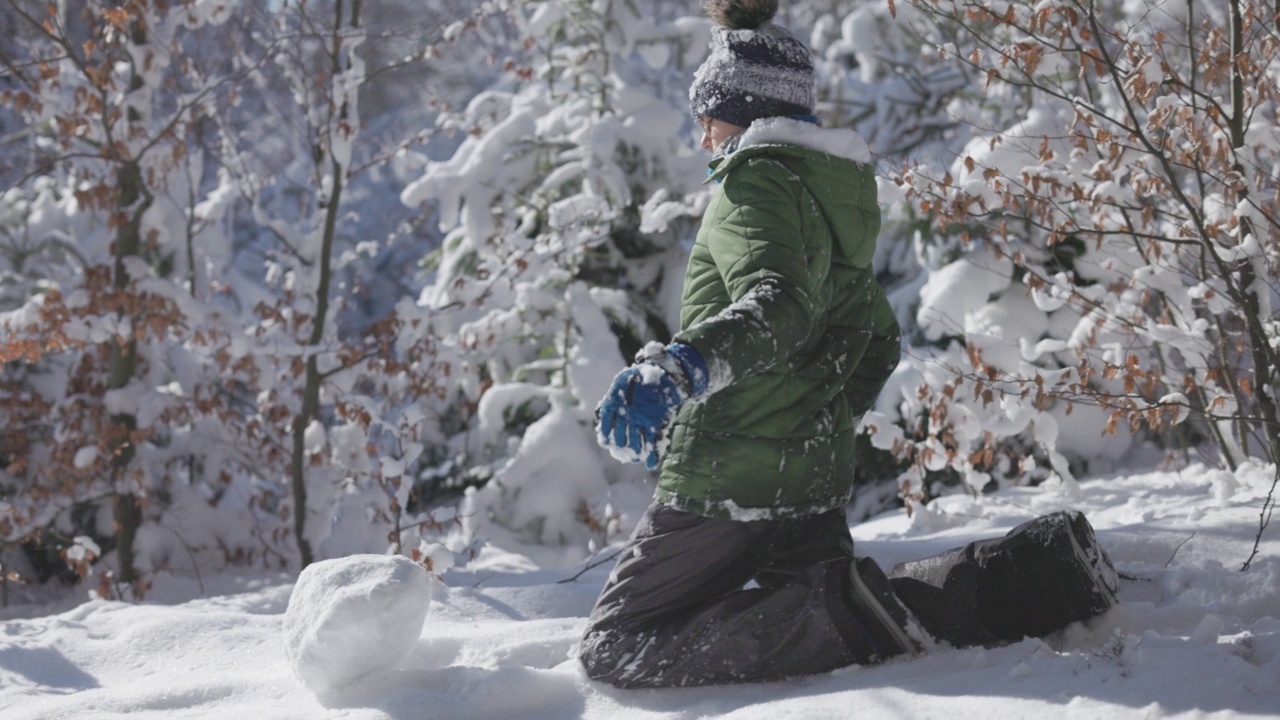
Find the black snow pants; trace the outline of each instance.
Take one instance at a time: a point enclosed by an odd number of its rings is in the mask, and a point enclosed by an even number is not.
[[[936,556],[895,566],[887,577],[866,557],[854,563],[853,544],[843,510],[785,520],[737,521],[700,516],[657,504],[648,509],[622,552],[589,620],[578,654],[590,677],[621,687],[662,687],[776,680],[878,661],[904,652],[887,641],[852,590],[851,572],[859,573],[861,590],[876,595],[882,607],[907,607],[925,633],[955,646],[992,645],[1046,634],[1105,611],[1115,602],[1116,574],[1083,514],[1063,511],[1025,522],[1001,538],[978,541]]]
[[[657,687],[765,681],[828,671],[870,659],[877,653],[846,597],[853,547],[844,510],[783,520],[737,521],[702,516],[655,504],[647,510],[620,556],[592,614],[578,653],[590,677],[622,687]]]

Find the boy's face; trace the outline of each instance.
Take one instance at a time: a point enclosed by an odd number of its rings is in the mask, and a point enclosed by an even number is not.
[[[701,148],[713,154],[724,140],[740,132],[746,128],[720,120],[704,116],[697,119],[698,124],[702,131]]]

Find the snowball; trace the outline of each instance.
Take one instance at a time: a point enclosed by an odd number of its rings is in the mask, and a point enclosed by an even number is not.
[[[425,570],[404,556],[355,555],[314,563],[303,570],[293,590],[284,618],[285,651],[295,675],[314,693],[323,694],[339,690],[357,678],[397,664],[407,655],[420,636],[431,597],[431,584]]]

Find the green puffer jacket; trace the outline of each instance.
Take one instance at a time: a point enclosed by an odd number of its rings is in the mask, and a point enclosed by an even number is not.
[[[845,505],[852,495],[855,429],[859,416],[870,408],[899,359],[899,328],[870,266],[880,222],[875,181],[864,142],[850,130],[825,130],[800,121],[777,118],[757,122],[739,136],[736,150],[712,160],[712,180],[718,181],[690,256],[684,283],[679,341],[693,345],[706,361],[711,375],[710,393],[682,406],[673,425],[656,499],[689,512],[743,520],[783,517],[821,512]]]

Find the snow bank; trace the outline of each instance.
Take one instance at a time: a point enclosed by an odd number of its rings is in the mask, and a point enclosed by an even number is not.
[[[357,678],[395,665],[407,655],[421,634],[431,596],[431,584],[427,571],[403,556],[358,555],[314,563],[301,572],[284,616],[284,637],[286,653],[295,675],[310,689],[319,695],[328,694],[341,689]]]

